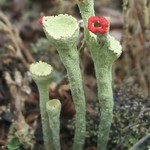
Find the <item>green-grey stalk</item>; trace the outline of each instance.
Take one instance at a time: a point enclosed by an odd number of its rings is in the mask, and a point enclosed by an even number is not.
[[[86,109],[85,98],[83,90],[82,79],[80,70],[79,59],[79,54],[77,50],[76,43],[79,33],[79,27],[77,22],[76,19],[71,16],[67,15],[64,15],[60,14],[62,15],[48,17],[44,17],[43,24],[43,28],[49,40],[54,44],[65,67],[66,68],[70,83],[72,96],[75,106],[76,111],[75,122],[75,133],[73,146],[73,150],[83,150],[84,143],[85,139],[85,129],[86,124],[85,120]]]
[[[43,135],[44,145],[46,150],[51,150],[55,149],[53,147],[52,135],[51,131],[49,127],[48,115],[46,111],[46,103],[48,102],[49,98],[49,90],[50,76],[52,71],[52,67],[46,63],[44,62],[38,61],[40,62],[33,63],[30,67],[30,71],[32,75],[32,77],[36,84],[38,88],[40,97],[40,109],[41,117],[42,127]]]
[[[120,56],[121,52],[121,47],[119,43],[113,38],[107,34],[105,35],[100,35],[100,34],[97,36],[90,32],[89,31],[87,27],[88,20],[91,16],[95,16],[94,9],[94,1],[92,0],[82,0],[84,1],[77,0],[77,3],[79,7],[84,23],[84,31],[85,41],[91,53],[94,64],[97,82],[98,92],[98,97],[100,108],[100,121],[98,133],[97,148],[97,150],[106,150],[107,144],[109,137],[110,130],[113,114],[113,106],[114,102],[113,102],[112,81],[112,76],[111,72],[112,68],[112,63]]]
[[[46,104],[46,109],[48,116],[49,122],[49,126],[51,130],[52,134],[54,149],[57,150],[61,150],[60,141],[60,119],[61,105],[60,101],[57,99],[51,99],[53,100],[49,100]]]

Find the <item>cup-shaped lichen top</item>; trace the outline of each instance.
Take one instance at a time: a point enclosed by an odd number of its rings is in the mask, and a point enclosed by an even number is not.
[[[97,53],[102,56],[105,60],[106,61],[101,61],[109,64],[112,64],[121,54],[122,52],[120,42],[118,41],[113,37],[109,34],[109,22],[107,18],[105,17],[91,16],[88,20],[88,28],[90,32],[89,31],[87,43],[90,48],[93,52],[91,53],[96,53],[95,56],[99,57]],[[99,62],[99,58],[97,58],[98,60]],[[95,34],[92,34],[93,33]]]
[[[54,100],[49,100],[46,104],[46,110],[48,114],[49,124],[49,126],[52,132],[53,143],[55,150],[61,150],[60,141],[60,119],[61,105],[60,101],[57,99],[52,99]]]
[[[61,104],[59,100],[58,99],[55,99],[48,101],[46,105],[47,112],[51,112],[50,113],[54,115],[52,116],[60,114],[61,106]]]
[[[61,14],[57,16],[49,16],[43,17],[41,23],[45,32],[45,33],[47,37],[52,43],[56,44],[57,41],[57,44],[66,43],[71,42],[72,43],[76,42],[77,39],[79,34],[79,28],[77,20],[71,16],[66,14]]]
[[[122,52],[122,48],[119,41],[117,41],[114,37],[110,36],[108,37],[109,43],[109,50],[112,51],[112,56],[114,53],[114,60],[115,60],[120,57],[120,56]]]
[[[51,76],[50,78],[50,74],[52,73],[53,68],[51,67],[52,66],[44,62],[40,61],[35,63],[34,63],[30,66],[30,70],[32,74],[32,77],[35,81],[36,82],[40,83],[41,82],[50,80]]]
[[[46,110],[46,104],[49,99],[49,86],[52,70],[52,66],[44,62],[40,61],[32,64],[31,63],[30,70],[33,79],[37,85],[39,91],[40,97],[40,103],[41,119],[42,123],[43,137],[45,148],[47,150],[53,150],[53,146],[51,130],[49,129],[49,125],[48,116]]]

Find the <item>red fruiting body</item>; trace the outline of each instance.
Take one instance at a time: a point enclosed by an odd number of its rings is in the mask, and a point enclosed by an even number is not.
[[[40,18],[39,21],[40,25],[42,25],[43,20],[44,16]]]
[[[104,17],[98,18],[100,17],[95,16],[91,16],[88,20],[88,28],[92,33],[97,34],[95,33],[105,34],[106,33],[109,26],[109,24],[108,20]],[[100,26],[95,26],[96,23],[100,24]]]

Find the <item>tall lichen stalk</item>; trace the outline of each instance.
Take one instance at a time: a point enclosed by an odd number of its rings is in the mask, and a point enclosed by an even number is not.
[[[93,0],[87,1],[89,0],[82,0],[84,1],[77,0],[78,5],[84,22],[84,31],[85,41],[91,53],[94,64],[97,82],[98,92],[98,97],[100,108],[100,123],[98,132],[97,149],[98,150],[106,150],[107,144],[109,138],[109,134],[113,115],[113,102],[112,81],[112,76],[111,72],[112,68],[112,64],[117,58],[120,54],[120,45],[118,43],[114,43],[116,42],[114,38],[107,34],[105,35],[95,35],[89,32],[88,27],[88,20],[90,17],[95,15],[94,12],[94,2]],[[112,48],[110,45],[111,42],[115,44],[117,45]],[[115,48],[119,49],[118,52],[115,52]],[[119,46],[118,48],[116,47]]]
[[[45,17],[44,16],[43,23],[43,28],[50,42],[52,42],[56,48],[63,63],[67,71],[67,74],[69,78],[71,88],[71,92],[72,96],[75,106],[76,113],[75,118],[75,133],[73,146],[73,150],[83,150],[84,143],[85,139],[85,129],[86,123],[85,119],[86,109],[85,98],[83,89],[82,80],[80,69],[79,58],[79,54],[77,50],[76,43],[79,33],[79,27],[77,21],[73,17],[66,15],[57,15],[59,16]],[[64,26],[66,27],[65,32],[64,31]]]

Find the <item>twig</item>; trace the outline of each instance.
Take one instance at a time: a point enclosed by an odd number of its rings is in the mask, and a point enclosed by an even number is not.
[[[123,129],[121,134],[127,133],[127,132],[135,126],[138,125],[135,123],[137,123],[139,119],[142,115],[144,113],[150,111],[150,108],[144,108],[143,110],[142,108],[137,117],[137,119],[136,117],[134,123],[129,124],[128,126]]]
[[[133,56],[133,60],[135,67],[137,71],[137,76],[139,83],[144,90],[146,97],[148,94],[148,85],[146,81],[146,79],[143,73],[143,71],[141,65],[141,55],[140,55],[143,50],[144,48],[143,36],[142,29],[144,30],[144,27],[142,26],[138,26],[140,25],[139,22],[141,17],[138,15],[145,15],[140,13],[142,12],[138,10],[143,7],[138,5],[140,4],[135,1],[129,0],[123,0],[123,4],[124,22],[125,22],[124,29],[123,45],[124,49],[128,49],[131,53]],[[130,17],[135,17],[134,21],[134,25],[133,27],[133,23],[130,23],[132,18]],[[129,31],[129,30],[131,26],[133,30],[131,34]],[[135,44],[135,39],[139,40],[138,41],[138,43],[136,42]],[[145,0],[143,1],[141,2],[145,3]],[[143,6],[145,9],[145,4]],[[136,10],[137,8],[137,12]],[[135,46],[136,44],[136,48]],[[140,54],[139,53],[140,51]]]
[[[147,141],[150,140],[150,133],[138,141],[135,145],[132,145],[134,146],[129,149],[131,150],[137,150],[143,146],[144,146]]]
[[[2,30],[6,33],[8,34],[13,46],[14,47],[13,52],[15,52],[16,57],[19,58],[19,59],[24,65],[28,70],[29,68],[29,63],[35,62],[34,61],[34,60],[32,56],[23,43],[18,33],[11,24],[7,17],[8,16],[5,16],[0,10],[0,30]]]
[[[33,133],[31,132],[31,128],[29,126],[26,122],[24,117],[22,113],[21,106],[21,91],[18,89],[21,89],[22,81],[22,77],[20,73],[19,72],[15,72],[15,79],[14,81],[8,72],[5,72],[4,75],[4,77],[9,88],[10,93],[12,97],[12,104],[15,108],[16,112],[16,118],[15,122],[11,125],[9,132],[9,136],[8,138],[12,136],[16,136],[20,142],[24,147],[33,149],[33,143],[32,139]]]

